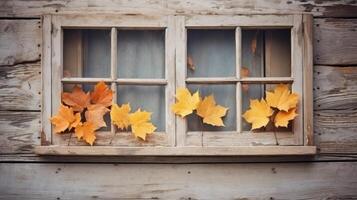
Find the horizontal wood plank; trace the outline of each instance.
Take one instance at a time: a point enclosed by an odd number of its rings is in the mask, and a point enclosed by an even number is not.
[[[328,18],[324,19],[314,19],[314,63],[321,65],[357,65],[357,58],[356,54],[357,50],[357,19],[341,19]]]
[[[30,110],[35,111],[41,109],[41,72],[41,67],[39,61],[34,63],[27,63],[10,66],[0,66],[0,75],[0,110]]]
[[[133,199],[257,199],[357,199],[357,175],[357,162],[323,162],[321,163],[269,163],[259,164],[255,163],[235,164],[216,164],[212,165],[202,164],[103,164],[65,164],[61,163],[53,164],[32,164],[0,163],[1,176],[0,183],[0,199]]]
[[[259,14],[268,13],[300,13],[305,12],[314,14],[315,16],[346,17],[357,17],[357,3],[354,1],[322,1],[310,0],[300,1],[282,0],[272,1],[258,0],[254,1],[248,0],[233,1],[229,0],[207,0],[203,1],[189,0],[185,1],[167,0],[146,0],[138,2],[136,1],[113,1],[107,0],[101,1],[79,0],[70,1],[62,0],[58,0],[54,3],[46,0],[30,0],[26,1],[16,0],[4,0],[1,2],[0,17],[32,17],[39,16],[43,14],[54,13],[72,13],[85,12],[90,14],[95,13],[136,14],[143,14],[158,15],[159,13],[170,14],[182,14],[186,15],[197,14],[208,14],[212,15],[223,14],[238,14],[255,13]]]
[[[0,20],[0,66],[5,65],[14,65],[19,63],[39,61],[41,52],[41,21],[38,19],[34,20]]]

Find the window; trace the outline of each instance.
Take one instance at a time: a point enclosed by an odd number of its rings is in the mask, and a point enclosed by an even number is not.
[[[154,17],[111,15],[46,15],[44,19],[43,87],[44,91],[43,116],[43,136],[49,145],[36,147],[38,154],[129,155],[287,155],[314,154],[316,150],[312,145],[312,110],[311,71],[312,67],[311,38],[311,17],[303,15],[249,15],[221,16],[158,16]],[[88,90],[101,80],[105,81],[116,94],[113,101],[121,104],[131,101],[133,111],[140,106],[154,113],[152,121],[158,128],[146,143],[136,139],[130,133],[120,132],[113,126],[99,130],[96,146],[88,147],[74,140],[67,146],[68,137],[53,133],[48,119],[59,107],[60,93],[76,84],[82,84],[84,89]],[[268,127],[255,132],[250,132],[250,126],[242,118],[242,113],[249,107],[249,99],[264,97],[265,91],[280,83],[288,84],[292,90],[300,95],[297,118],[287,128],[272,130]],[[202,95],[214,94],[218,103],[230,108],[224,120],[225,127],[215,127],[203,124],[193,115],[183,119],[173,114],[170,107],[174,102],[175,88],[186,87],[192,91],[199,90]],[[110,123],[109,115],[105,120]]]

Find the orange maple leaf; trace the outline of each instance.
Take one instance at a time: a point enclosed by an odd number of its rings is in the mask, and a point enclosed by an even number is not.
[[[146,139],[146,135],[148,134],[152,134],[156,129],[156,128],[150,121],[151,117],[151,113],[150,112],[142,111],[139,109],[134,113],[130,114],[129,117],[130,122],[132,131],[136,137],[138,137],[144,140]]]
[[[128,128],[130,124],[129,115],[130,110],[131,112],[131,108],[129,102],[128,104],[124,104],[121,106],[114,104],[112,105],[110,114],[112,122],[119,128],[123,130]]]
[[[274,123],[276,127],[280,127],[279,126],[283,127],[287,127],[289,121],[294,119],[297,115],[296,112],[296,108],[293,108],[288,111],[289,112],[283,111],[279,111],[275,117],[274,119]]]
[[[100,104],[104,106],[104,107],[108,107],[112,104],[113,92],[105,83],[103,80],[95,85],[94,90],[90,95],[92,103],[95,104]]]
[[[92,146],[96,138],[95,133],[95,127],[93,123],[89,122],[84,122],[83,124],[81,123],[77,126],[76,126],[75,130],[75,134],[79,141],[81,138],[85,139],[83,140]]]
[[[87,107],[90,105],[90,97],[89,93],[85,93],[82,89],[82,88],[76,85],[75,85],[71,93],[67,93],[67,92],[62,93],[62,101],[67,105],[72,107],[74,111],[78,111],[81,112]]]
[[[106,113],[110,111],[109,109],[104,106],[100,104],[96,104],[88,106],[88,110],[85,113],[85,117],[87,122],[91,122],[94,126],[95,131],[96,130],[102,127],[107,127],[107,126],[103,118],[103,117]]]
[[[255,129],[260,128],[264,126],[265,127],[269,122],[270,118],[269,118],[273,113],[273,111],[264,99],[260,99],[262,100],[260,101],[256,99],[254,100],[250,100],[250,109],[246,111],[243,115],[243,118],[248,122],[252,124],[252,130]]]
[[[54,116],[50,119],[52,124],[55,126],[54,131],[55,133],[59,133],[63,132],[67,129],[71,129],[77,126],[80,122],[81,118],[80,113],[78,113],[74,114],[73,109],[69,107],[65,106],[61,104],[59,110],[58,114]]]
[[[266,92],[266,100],[269,105],[270,106],[274,108],[288,112],[290,110],[288,109],[294,108],[297,106],[298,100],[298,94],[294,93],[291,93],[291,92],[288,87],[289,86],[284,84],[280,84],[275,87],[274,92]]]
[[[203,122],[214,126],[224,126],[224,124],[222,118],[223,117],[226,115],[228,108],[218,105],[216,105],[216,102],[213,95],[209,95],[211,96],[206,97],[201,101],[200,102],[197,108],[197,114],[201,117],[203,118]]]

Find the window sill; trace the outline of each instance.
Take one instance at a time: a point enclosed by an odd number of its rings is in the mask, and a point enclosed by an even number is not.
[[[35,146],[35,153],[41,155],[55,155],[78,156],[149,156],[277,156],[316,155],[316,146],[252,146],[230,147],[124,147],[102,146],[58,146],[53,145],[49,146]]]

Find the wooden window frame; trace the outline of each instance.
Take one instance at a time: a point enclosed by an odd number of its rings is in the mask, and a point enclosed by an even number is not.
[[[35,148],[36,153],[46,155],[111,155],[190,156],[234,155],[245,156],[286,155],[312,155],[316,153],[316,148],[313,144],[312,119],[312,16],[299,14],[290,15],[243,15],[221,16],[153,16],[97,15],[92,16],[88,15],[44,15],[43,20],[43,38],[42,81],[43,93],[41,145]],[[60,93],[62,89],[62,83],[80,83],[97,82],[101,80],[110,83],[115,93],[118,84],[165,85],[166,133],[157,133],[153,134],[155,146],[68,146],[61,137],[52,133],[52,128],[48,119],[57,111],[60,104]],[[273,146],[270,142],[274,136],[272,132],[258,134],[241,132],[241,105],[236,108],[237,130],[229,132],[187,132],[186,120],[172,114],[170,107],[174,102],[175,88],[185,87],[187,83],[227,83],[236,84],[236,98],[239,106],[241,97],[241,83],[292,83],[292,90],[301,94],[298,110],[299,117],[294,120],[294,126],[293,134],[278,133],[278,139],[282,139],[281,146]],[[279,27],[291,28],[291,55],[292,62],[291,77],[250,77],[240,78],[241,58],[241,30],[246,27],[272,28]],[[152,28],[165,29],[165,79],[116,79],[117,28],[144,29]],[[63,31],[65,27],[76,28],[111,28],[111,78],[62,78],[62,51]],[[191,28],[207,29],[234,28],[236,41],[236,77],[211,78],[186,78],[187,30]],[[251,145],[259,140],[262,145],[257,146]],[[133,137],[126,142],[133,142]],[[112,135],[114,134],[112,126]]]

